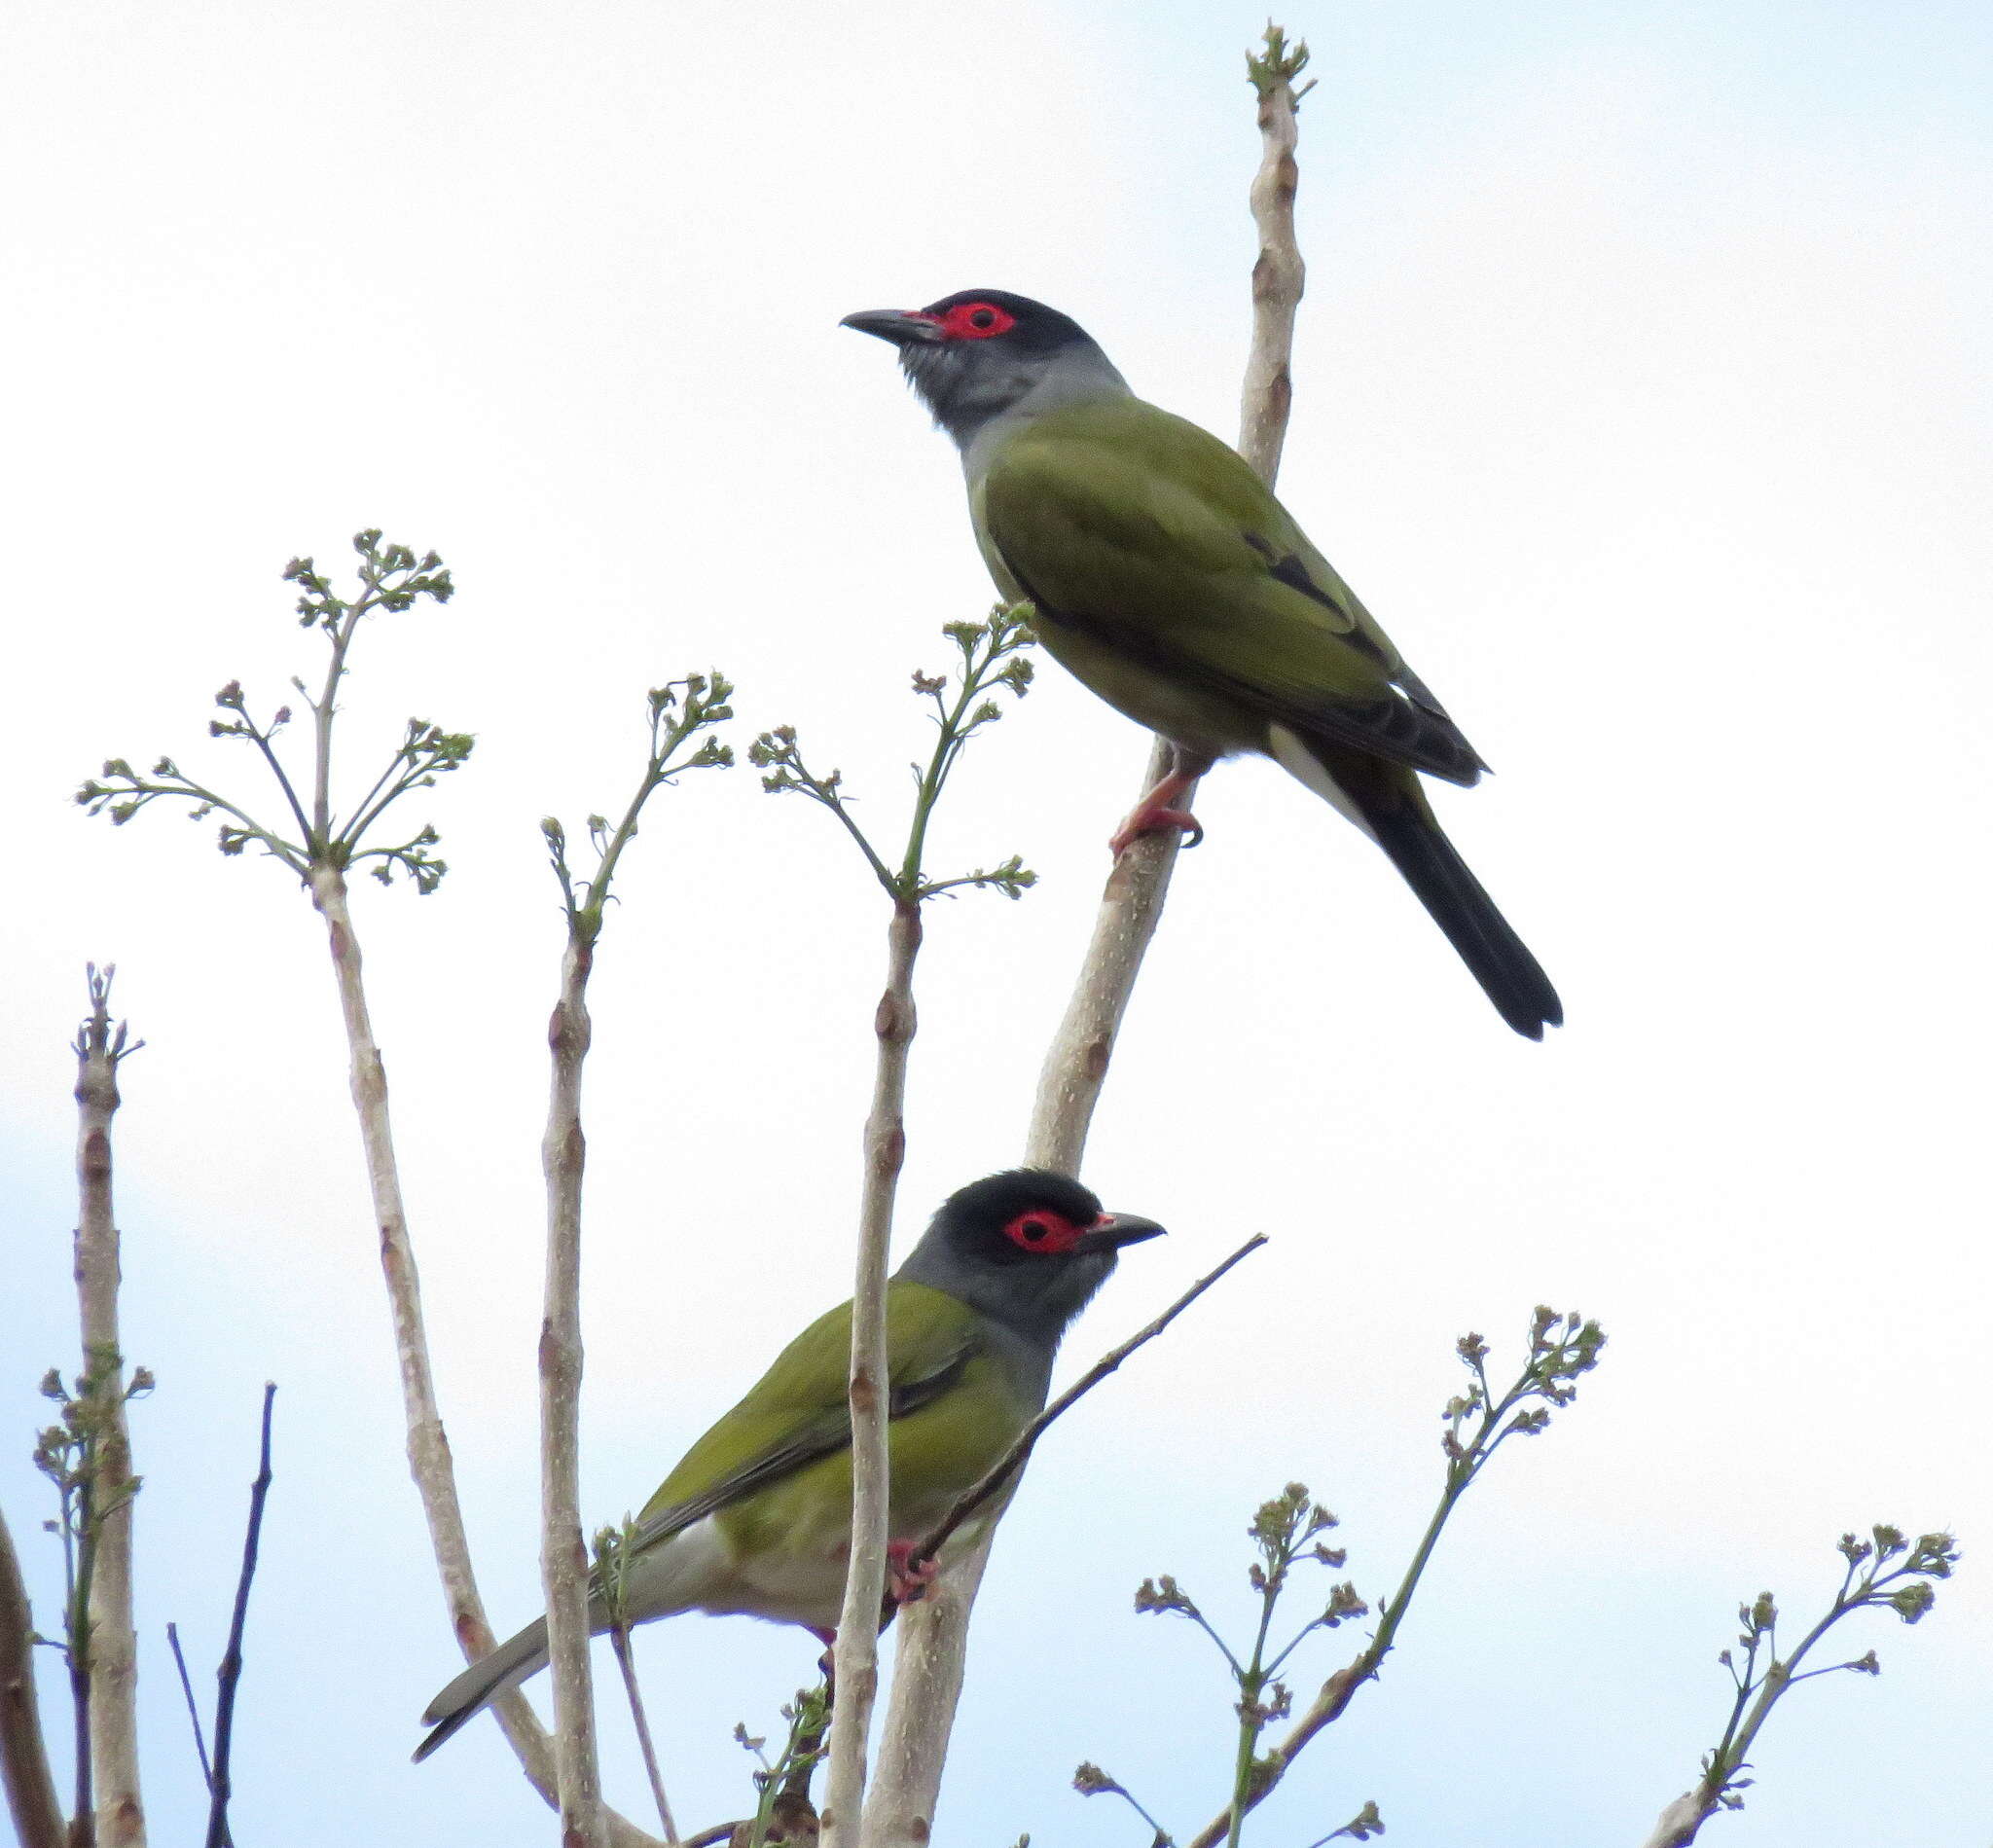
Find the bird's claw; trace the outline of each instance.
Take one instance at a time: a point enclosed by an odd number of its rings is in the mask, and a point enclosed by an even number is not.
[[[1178,830],[1182,836],[1179,846],[1185,850],[1199,845],[1205,838],[1205,830],[1195,815],[1188,811],[1158,807],[1152,810],[1138,810],[1127,818],[1109,842],[1110,853],[1117,857],[1137,840],[1147,834],[1173,829]]]
[[[913,1559],[916,1541],[891,1541],[888,1548],[888,1597],[896,1606],[921,1601],[938,1574],[938,1564],[931,1558]]]

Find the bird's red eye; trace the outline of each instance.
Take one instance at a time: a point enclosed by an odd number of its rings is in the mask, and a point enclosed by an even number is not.
[[[941,320],[941,330],[945,339],[988,339],[1003,334],[1016,325],[1015,317],[996,305],[985,302],[973,302],[955,306]]]
[[[1004,1235],[1022,1250],[1033,1254],[1063,1254],[1072,1249],[1082,1235],[1082,1229],[1049,1210],[1035,1210],[1018,1215],[1004,1226]]]

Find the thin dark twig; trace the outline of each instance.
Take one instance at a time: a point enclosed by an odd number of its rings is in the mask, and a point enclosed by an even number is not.
[[[635,1676],[628,1623],[616,1623],[610,1630],[612,1647],[620,1671],[637,1737],[644,1765],[667,1843],[676,1845],[679,1839],[665,1789],[646,1712]]]
[[[189,1717],[205,1788],[212,1792],[213,1776],[202,1726],[175,1622],[167,1622],[166,1634],[175,1663]]]
[[[252,1486],[242,1559],[226,1649],[218,1674],[218,1690],[214,1731],[214,1750],[210,1782],[211,1801],[205,1848],[232,1848],[226,1813],[231,1794],[230,1764],[235,1705],[243,1664],[241,1649],[250,1589],[256,1568],[265,1504],[272,1480],[271,1452],[274,1383],[266,1383],[262,1407],[259,1472]]]
[[[1144,1344],[1157,1336],[1182,1312],[1239,1263],[1268,1242],[1264,1234],[1256,1234],[1197,1282],[1156,1319],[1107,1354],[1035,1418],[989,1471],[953,1505],[945,1519],[911,1555],[908,1564],[934,1559],[940,1548],[971,1514],[996,1496],[1021,1468],[1047,1428]]]

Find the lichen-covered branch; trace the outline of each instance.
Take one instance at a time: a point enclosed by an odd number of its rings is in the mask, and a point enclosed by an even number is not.
[[[1067,1010],[1048,1049],[1034,1100],[1026,1151],[1026,1162],[1076,1175],[1123,1017],[1163,908],[1180,842],[1174,829],[1141,835],[1115,859]],[[991,1543],[986,1540],[899,1620],[894,1681],[867,1821],[867,1848],[919,1848],[929,1836],[965,1661],[967,1622]],[[1290,407],[1290,336],[1303,279],[1291,225],[1295,181],[1294,77],[1306,55],[1305,46],[1288,51],[1278,28],[1268,26],[1264,61],[1248,60],[1259,105],[1263,159],[1251,195],[1263,249],[1253,276],[1254,330],[1246,374],[1240,451],[1270,485],[1275,478]],[[1174,766],[1170,743],[1156,740],[1141,789],[1152,788]],[[1263,262],[1274,244],[1296,253],[1291,265]],[[1195,786],[1178,805],[1188,809]]]
[[[100,1412],[91,1449],[94,1553],[87,1602],[90,1750],[97,1848],[143,1848],[146,1836],[137,1756],[137,1661],[132,1611],[132,1516],[138,1482],[132,1470],[119,1317],[120,1241],[113,1207],[112,1123],[120,1103],[117,1068],[135,1049],[123,1023],[112,1026],[107,1003],[115,969],[91,967],[87,975],[91,1009],[76,1039],[79,1126],[77,1151],[80,1214],[75,1242],[75,1268],[86,1379],[92,1384]]]

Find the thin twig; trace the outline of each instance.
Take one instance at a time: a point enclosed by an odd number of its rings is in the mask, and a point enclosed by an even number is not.
[[[1026,1157],[1028,1163],[1076,1175],[1125,1011],[1163,908],[1180,842],[1175,829],[1141,836],[1115,860],[1068,1008],[1046,1056],[1033,1105]],[[899,1619],[892,1696],[883,1732],[867,1821],[867,1848],[918,1848],[928,1840],[964,1668],[968,1618],[989,1552],[986,1539]],[[1300,272],[1268,271],[1264,288],[1257,263],[1253,282],[1254,322],[1240,451],[1272,486],[1290,409],[1289,364],[1293,309],[1299,299]],[[1260,104],[1263,155],[1252,202],[1265,249],[1269,231],[1261,209],[1286,215],[1286,236],[1291,245],[1294,157],[1291,86],[1284,80],[1271,124],[1265,99]],[[1170,743],[1156,740],[1141,789],[1144,794],[1175,765]],[[1286,173],[1285,184],[1261,185],[1269,168]],[[1255,379],[1283,381],[1251,397]],[[1178,806],[1188,809],[1194,786]]]
[[[1149,1323],[1110,1351],[1030,1423],[993,1468],[955,1503],[943,1520],[913,1552],[908,1563],[934,1559],[947,1540],[1020,1470],[1045,1430],[1142,1346],[1160,1334],[1178,1316],[1235,1266],[1268,1242],[1264,1234],[1256,1234],[1198,1281]]]
[[[214,1726],[214,1749],[209,1784],[211,1797],[205,1848],[231,1848],[227,1812],[231,1794],[230,1766],[236,1700],[243,1668],[242,1646],[250,1591],[258,1560],[262,1523],[272,1478],[271,1450],[275,1384],[266,1382],[262,1404],[258,1474],[252,1485],[240,1569],[225,1652],[218,1673],[218,1688]]]
[[[46,1749],[36,1689],[33,1651],[35,1634],[30,1607],[9,1527],[0,1517],[0,1775],[20,1848],[64,1848],[64,1824]]]
[[[166,1626],[166,1634],[188,1714],[205,1789],[212,1791],[213,1777],[204,1732],[180,1640],[176,1623],[169,1621]]]
[[[675,1846],[679,1840],[665,1788],[639,1685],[635,1678],[631,1635],[628,1624],[616,1624],[610,1630],[612,1649],[618,1663],[646,1772],[667,1843]]]

